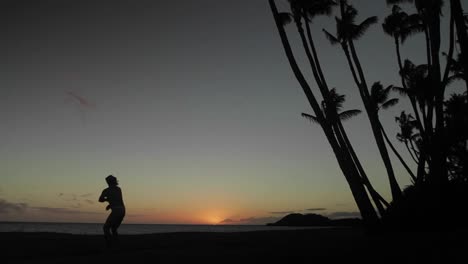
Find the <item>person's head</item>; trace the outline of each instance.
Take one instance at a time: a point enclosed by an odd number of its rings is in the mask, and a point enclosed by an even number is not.
[[[117,186],[118,184],[117,178],[112,175],[110,175],[105,178],[105,179],[108,185],[111,186]]]

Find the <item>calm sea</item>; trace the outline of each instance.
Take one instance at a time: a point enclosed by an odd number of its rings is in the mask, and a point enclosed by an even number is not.
[[[163,233],[186,232],[242,232],[257,231],[280,230],[311,229],[312,228],[300,227],[274,227],[259,225],[172,225],[150,224],[123,224],[119,229],[119,234],[142,234]],[[81,234],[91,235],[102,234],[102,224],[86,223],[33,223],[11,222],[0,222],[0,232],[49,232],[58,233]]]

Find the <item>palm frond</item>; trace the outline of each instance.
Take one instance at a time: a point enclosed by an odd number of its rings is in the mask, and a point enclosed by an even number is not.
[[[382,28],[384,32],[385,33],[390,36],[394,37],[399,36],[399,33],[397,27],[392,23],[393,17],[390,16],[386,17],[383,23],[382,24]]]
[[[407,96],[409,91],[406,89],[402,87],[397,87],[393,86],[392,89],[392,91],[396,92],[402,96]]]
[[[278,14],[279,17],[278,17],[282,25],[284,26],[292,22],[292,14],[285,12],[283,12]]]
[[[400,33],[401,43],[403,43],[410,37],[416,34],[424,32],[424,25],[421,23],[416,23],[418,24],[414,24],[408,25],[401,30]]]
[[[327,98],[327,100],[331,106],[337,110],[340,110],[343,106],[344,101],[345,103],[345,95],[340,95],[336,90],[336,88],[332,88],[329,92]]]
[[[457,81],[461,81],[464,80],[464,75],[462,73],[459,73],[455,74],[447,78],[446,85],[449,86],[453,84],[453,83]]]
[[[397,98],[393,98],[389,100],[382,104],[381,107],[383,109],[387,109],[395,105],[399,102],[399,99]]]
[[[344,121],[349,120],[349,119],[358,115],[363,111],[355,109],[353,110],[349,110],[342,112],[338,114],[340,120]]]
[[[330,0],[320,0],[318,1],[304,1],[304,8],[306,11],[309,17],[312,18],[318,15],[324,15],[328,16],[332,13],[333,9],[333,7],[337,5],[336,1]]]
[[[343,21],[347,23],[348,24],[354,24],[356,18],[358,14],[358,10],[351,5],[350,4],[346,4],[344,16],[343,14]]]
[[[362,23],[354,27],[353,33],[351,37],[353,38],[351,39],[358,39],[363,36],[366,31],[370,28],[370,26],[378,22],[378,20],[377,16],[372,16],[363,21]]]
[[[371,88],[371,95],[375,95],[380,94],[383,89],[383,87],[381,83],[379,82],[374,82]]]
[[[316,124],[320,124],[319,119],[318,121],[317,117],[314,116],[306,113],[302,113],[301,116],[307,119],[311,122]]]
[[[394,86],[392,85],[387,86],[384,90],[384,92],[388,94],[392,91]]]
[[[332,45],[336,45],[341,43],[339,39],[327,31],[328,30],[323,29],[323,33],[324,32],[326,37],[330,42]]]

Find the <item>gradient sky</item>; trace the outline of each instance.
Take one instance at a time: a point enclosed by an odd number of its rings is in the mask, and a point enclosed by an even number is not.
[[[14,0],[3,3],[0,13],[1,24],[0,65],[0,221],[38,221],[103,222],[107,214],[97,199],[105,184],[104,178],[111,173],[119,179],[127,209],[126,223],[217,223],[225,219],[230,223],[266,223],[291,212],[316,212],[333,217],[355,215],[357,210],[349,189],[321,128],[300,117],[301,112],[312,112],[287,63],[268,4],[266,0],[221,1],[217,0],[125,1],[72,0],[68,1],[28,1]],[[384,35],[378,23],[357,44],[369,83],[380,80],[385,85],[398,84],[397,67],[392,39]],[[347,96],[346,109],[363,108],[341,49],[329,45],[320,29],[325,28],[334,32],[334,18],[319,18],[314,25],[318,49],[329,84]],[[366,116],[362,115],[344,124],[375,187],[389,199],[389,188]],[[354,0],[354,4],[360,11],[360,19],[377,14],[381,20],[391,9],[383,1]],[[400,105],[382,114],[383,123],[402,154],[407,157],[403,147],[393,138],[398,129],[393,118],[402,110],[409,109],[403,99]],[[423,63],[424,50],[419,48],[421,36],[411,39],[402,51],[404,57],[410,57],[417,63]],[[409,178],[395,158],[394,165],[402,188],[409,184]],[[293,45],[297,43],[293,26],[288,26]],[[278,0],[279,8],[287,7],[285,0]]]

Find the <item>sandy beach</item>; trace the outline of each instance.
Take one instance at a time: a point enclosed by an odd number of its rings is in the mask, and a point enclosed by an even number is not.
[[[233,233],[174,233],[143,235],[122,235],[119,248],[105,249],[103,237],[98,235],[75,235],[48,233],[1,233],[0,238],[3,259],[8,263],[136,263],[144,262],[148,263],[162,261],[174,263],[174,260],[200,257],[214,258],[223,262],[229,262],[236,259],[251,260],[277,260],[293,257],[303,257],[309,260],[331,260],[362,261],[378,263],[406,263],[410,261],[428,261],[432,263],[464,263],[468,255],[467,232],[422,232],[402,233],[398,232],[370,235],[359,229],[335,228],[331,229],[280,231],[268,231]]]

